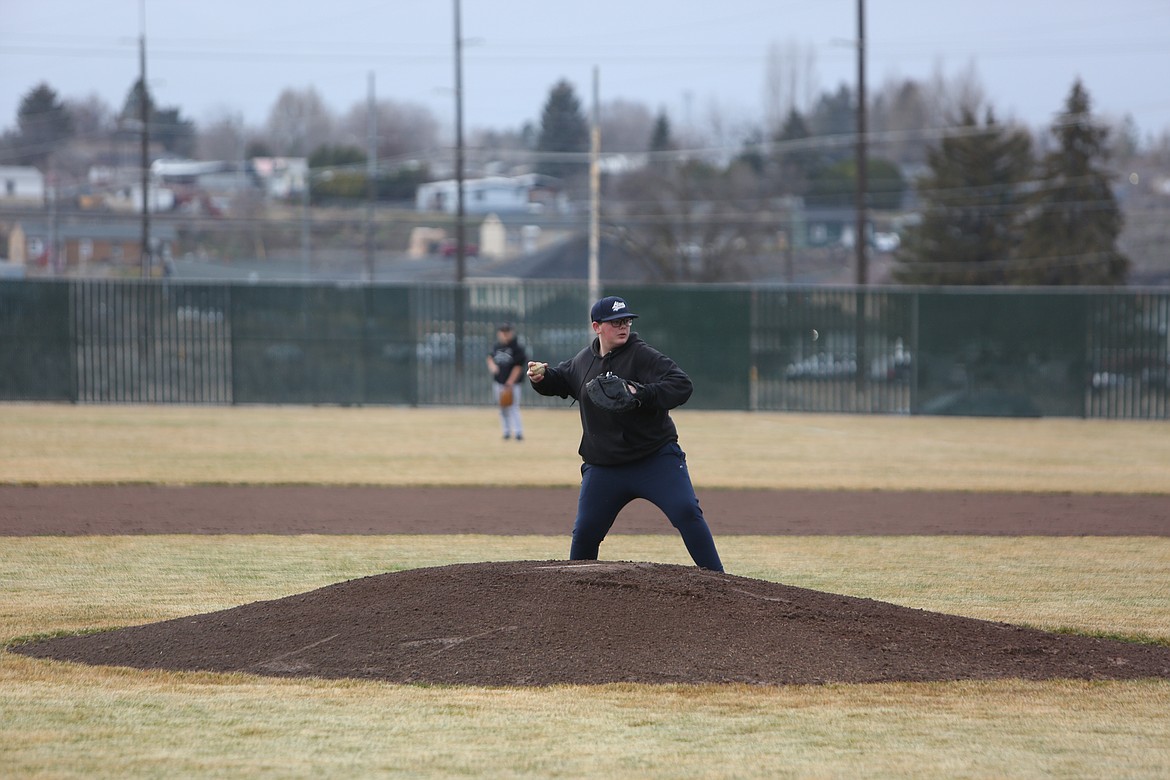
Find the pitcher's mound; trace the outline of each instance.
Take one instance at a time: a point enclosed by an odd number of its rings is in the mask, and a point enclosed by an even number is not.
[[[201,615],[89,635],[42,640],[11,648],[30,656],[130,667],[413,682],[494,685],[597,684],[615,682],[788,684],[1012,678],[1123,679],[1170,676],[1170,648],[1054,633],[924,611],[675,565],[622,562],[521,561],[454,565],[404,571],[344,582],[302,594]]]

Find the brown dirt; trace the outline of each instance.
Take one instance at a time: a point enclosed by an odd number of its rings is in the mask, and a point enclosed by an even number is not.
[[[390,573],[336,584],[310,592],[211,613],[90,635],[54,638],[9,648],[25,655],[140,668],[250,672],[265,675],[493,685],[739,682],[770,684],[1017,678],[1125,679],[1170,676],[1170,648],[1059,634],[936,613],[675,565],[634,562],[521,561],[454,565]],[[298,487],[6,487],[0,487],[0,535],[199,533],[437,533],[566,534],[572,521],[576,490],[336,488]],[[1170,535],[1168,498],[1160,496],[713,491],[699,491],[715,536],[735,534]],[[675,533],[656,510],[642,502],[625,510],[614,533]],[[539,513],[515,510],[539,505]]]
[[[577,502],[577,488],[419,488],[283,486],[8,486],[0,486],[0,536],[163,534],[398,534],[569,534]],[[935,535],[940,534],[1069,536],[1170,535],[1170,496],[943,492],[699,490],[699,497],[715,535]],[[639,499],[625,509],[614,526],[614,533],[673,534],[674,530],[655,507]]]

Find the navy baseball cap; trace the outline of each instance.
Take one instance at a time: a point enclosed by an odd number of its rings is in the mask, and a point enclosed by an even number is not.
[[[623,298],[616,296],[608,296],[596,302],[591,308],[591,322],[605,322],[618,319],[635,318],[639,316],[628,309],[628,305]]]

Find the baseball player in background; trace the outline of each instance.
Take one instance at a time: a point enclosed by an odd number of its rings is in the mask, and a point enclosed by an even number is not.
[[[520,379],[523,374],[527,360],[527,354],[518,337],[512,324],[506,322],[499,325],[497,332],[497,342],[487,356],[487,367],[493,378],[493,388],[494,398],[499,408],[503,437],[506,441],[514,437],[518,441],[523,441],[523,429],[520,412]]]
[[[636,317],[622,297],[610,296],[595,302],[590,313],[595,339],[575,356],[553,367],[541,362],[529,362],[527,375],[534,390],[541,395],[575,399],[579,405],[582,433],[579,451],[583,461],[581,487],[570,552],[570,560],[597,560],[599,548],[620,511],[635,498],[644,498],[661,509],[679,533],[695,564],[705,569],[723,572],[722,564],[689,477],[685,455],[679,445],[677,431],[668,411],[688,401],[694,388],[689,377],[674,361],[651,346],[630,329]],[[604,396],[585,389],[592,379],[609,373],[627,380],[622,390],[631,392],[623,411],[613,411]]]

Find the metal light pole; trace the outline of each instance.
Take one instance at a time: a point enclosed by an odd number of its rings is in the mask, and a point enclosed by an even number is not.
[[[301,235],[303,272],[306,283],[311,279],[311,260],[312,256],[311,241],[311,186],[312,172],[310,167],[306,164],[305,178],[302,189],[302,216]]]
[[[595,65],[593,73],[593,94],[591,140],[590,171],[590,216],[588,278],[589,300],[594,301],[600,297],[599,262],[600,218],[600,167],[599,163],[600,145],[599,100],[599,79],[598,70]]]
[[[857,287],[855,312],[856,368],[855,384],[859,391],[864,388],[866,380],[866,345],[867,295],[865,289],[868,279],[867,255],[868,245],[866,233],[867,217],[866,207],[867,189],[866,107],[865,64],[866,53],[864,0],[857,0],[858,28],[857,53],[858,81],[855,216],[855,235],[856,281]]]
[[[455,251],[456,267],[455,312],[455,351],[456,371],[462,375],[464,359],[464,338],[465,318],[464,303],[466,266],[464,217],[465,217],[463,153],[462,78],[462,45],[460,0],[454,0],[455,121],[455,161],[456,197]]]
[[[462,45],[460,0],[454,0],[455,98],[455,167],[456,193],[456,282],[464,283],[466,270],[465,239],[464,160],[462,101]]]
[[[365,233],[366,283],[373,283],[375,276],[374,227],[373,223],[376,192],[375,182],[377,171],[377,123],[375,89],[375,74],[371,71],[368,75],[367,132],[366,195],[367,199]]]
[[[855,229],[856,281],[857,285],[866,285],[868,280],[866,228],[867,222],[867,146],[866,142],[867,124],[865,66],[866,50],[864,0],[858,0],[857,5],[858,22],[857,63],[858,100],[857,109],[856,178],[855,203],[856,218]]]
[[[140,9],[140,119],[142,124],[141,143],[142,226],[141,249],[141,275],[145,278],[149,276],[152,263],[149,189],[150,179],[149,148],[149,118],[150,110],[147,85],[145,25],[145,0],[141,0]]]

